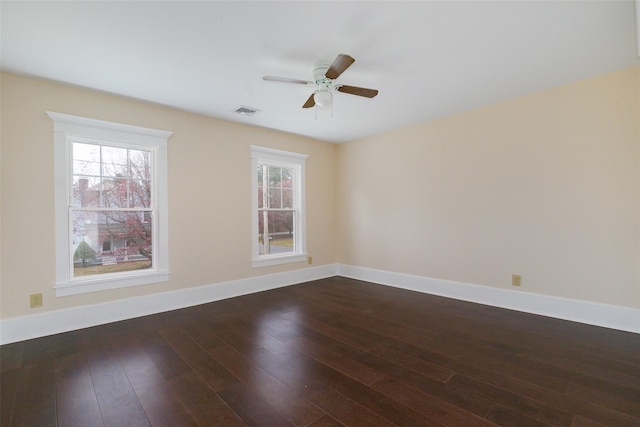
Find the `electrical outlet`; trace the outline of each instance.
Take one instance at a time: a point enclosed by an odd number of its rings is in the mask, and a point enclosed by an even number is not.
[[[43,303],[43,298],[42,293],[37,293],[39,294],[31,294],[30,297],[30,307],[33,308],[42,307]]]
[[[312,264],[312,256],[308,256],[308,264]]]
[[[512,274],[512,285],[515,286],[521,286],[522,279],[521,275],[516,274]]]

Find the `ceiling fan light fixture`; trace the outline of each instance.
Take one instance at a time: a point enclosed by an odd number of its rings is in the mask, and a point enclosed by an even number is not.
[[[314,94],[314,100],[315,104],[321,107],[325,107],[330,105],[331,103],[331,94],[328,90],[324,90],[322,91],[318,91],[318,92]]]

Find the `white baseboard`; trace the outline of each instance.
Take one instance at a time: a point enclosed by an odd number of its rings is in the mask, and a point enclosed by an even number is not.
[[[338,264],[337,274],[341,276],[395,287],[430,294],[524,312],[630,332],[640,333],[640,309],[610,305],[525,292],[457,282],[426,277],[386,271],[348,265]]]
[[[99,325],[122,320],[193,306],[243,295],[334,276],[336,272],[336,264],[313,267],[207,285],[119,300],[109,302],[6,319],[0,320],[0,344],[5,344]]]
[[[131,298],[92,305],[0,320],[0,345],[157,313],[206,303],[329,277],[336,275],[409,290],[561,319],[626,331],[640,333],[640,309],[602,304],[457,282],[341,264],[330,264],[322,266],[307,268],[280,273],[235,280],[191,288]]]

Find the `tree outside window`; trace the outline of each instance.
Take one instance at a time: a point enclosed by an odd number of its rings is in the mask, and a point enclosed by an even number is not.
[[[137,270],[151,268],[153,264],[153,231],[151,215],[153,209],[152,190],[152,155],[151,151],[80,142],[74,142],[72,146],[73,154],[73,203],[71,209],[73,244],[82,249],[82,253],[89,253],[87,247],[93,251],[93,257],[82,257],[80,263],[74,255],[73,276],[81,276]]]

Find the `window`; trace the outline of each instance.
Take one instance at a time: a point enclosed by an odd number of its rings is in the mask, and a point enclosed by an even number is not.
[[[60,296],[168,281],[167,170],[167,142],[170,132],[113,123],[52,112],[47,113],[54,123],[56,257],[56,295]]]
[[[306,155],[255,146],[251,146],[252,155],[253,209],[254,214],[253,227],[253,266],[258,267],[283,263],[307,261],[304,207],[304,168]]]

